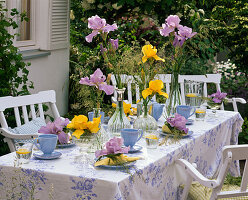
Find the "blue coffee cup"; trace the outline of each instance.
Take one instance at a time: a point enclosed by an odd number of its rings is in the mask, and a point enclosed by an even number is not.
[[[156,102],[154,104],[153,102],[152,109],[152,115],[155,119],[157,122],[158,120],[161,116],[163,112],[164,104],[160,104]]]
[[[93,114],[94,116],[93,110],[92,112],[88,112],[88,117],[89,121],[93,121]],[[101,117],[101,124],[105,123],[104,122],[104,118],[105,114],[102,110],[100,113]]]
[[[121,132],[121,137],[122,137],[124,141],[124,145],[127,147],[130,146],[130,149],[133,149],[133,147],[135,144],[137,142],[142,138],[143,134],[143,130],[141,129],[122,129]]]
[[[194,107],[186,105],[180,105],[176,107],[176,112],[181,115],[185,117],[187,119],[192,116],[195,112],[196,109]],[[191,113],[192,108],[193,108],[193,112]]]
[[[58,136],[54,134],[42,134],[44,135],[39,135],[37,139],[36,137],[34,141],[35,146],[45,154],[51,154],[54,150],[57,144],[57,142]]]

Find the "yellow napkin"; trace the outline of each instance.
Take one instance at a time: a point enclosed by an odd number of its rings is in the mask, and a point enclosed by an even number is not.
[[[108,165],[115,165],[119,164],[117,165],[123,164],[128,162],[132,162],[140,159],[140,157],[129,157],[123,154],[119,155],[121,156],[116,157],[116,160],[113,160],[109,158],[105,158],[99,161],[98,161],[94,164],[95,166]]]

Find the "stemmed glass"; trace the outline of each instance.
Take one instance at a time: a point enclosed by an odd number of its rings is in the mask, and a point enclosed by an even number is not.
[[[212,112],[212,116],[216,117],[216,110],[220,109],[222,103],[215,103],[212,101],[208,101],[207,104],[211,110]]]

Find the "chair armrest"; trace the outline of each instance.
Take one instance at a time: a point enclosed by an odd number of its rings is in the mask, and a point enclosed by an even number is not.
[[[220,185],[219,184],[216,180],[211,180],[205,177],[190,163],[186,160],[182,159],[179,159],[174,162],[179,165],[184,168],[184,169],[193,179],[197,181],[204,186],[210,188],[214,188]]]
[[[4,137],[12,139],[30,139],[38,137],[39,133],[29,134],[16,134],[9,131],[8,129],[4,128],[0,128],[0,135],[1,133]]]
[[[231,98],[233,99],[228,99],[228,103],[231,103],[235,101],[243,104],[246,104],[246,100],[242,98]]]

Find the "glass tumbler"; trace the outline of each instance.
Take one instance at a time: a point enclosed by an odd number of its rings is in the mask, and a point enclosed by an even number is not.
[[[18,142],[15,144],[16,148],[16,155],[18,163],[19,164],[24,164],[29,163],[30,158],[31,158],[33,146],[33,143],[31,142]]]

